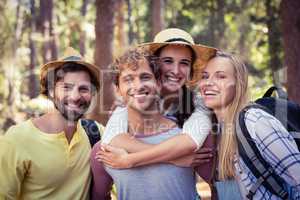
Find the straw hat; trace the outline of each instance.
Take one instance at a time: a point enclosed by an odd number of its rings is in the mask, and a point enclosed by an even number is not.
[[[80,64],[86,67],[96,79],[98,83],[98,87],[99,87],[100,81],[100,71],[98,67],[86,61],[85,60],[81,55],[79,55],[81,54],[71,47],[68,47],[65,52],[63,57],[55,61],[51,61],[41,66],[40,73],[40,77],[41,93],[43,94],[46,90],[47,74],[48,72],[56,69],[62,66],[63,64],[71,62],[72,63]]]
[[[144,48],[145,48],[151,52],[152,53],[153,53],[160,48],[167,45],[187,45],[191,47],[194,51],[196,55],[196,58],[194,63],[192,67],[193,67],[194,74],[192,80],[188,82],[191,84],[197,81],[198,79],[199,73],[203,68],[205,64],[211,58],[216,54],[217,49],[207,46],[199,44],[195,44],[195,43],[191,35],[185,31],[181,29],[175,28],[169,28],[163,30],[156,35],[153,42],[145,43],[144,43],[138,46]]]

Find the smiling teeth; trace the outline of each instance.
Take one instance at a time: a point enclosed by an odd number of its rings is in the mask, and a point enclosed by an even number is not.
[[[136,98],[145,97],[147,95],[145,94],[138,94],[133,96]]]
[[[178,82],[179,80],[179,78],[168,77],[168,80],[175,82]]]
[[[71,104],[66,105],[71,108],[78,108],[78,106],[73,104],[74,105]]]
[[[208,95],[216,95],[216,93],[211,91],[207,91],[203,94]]]

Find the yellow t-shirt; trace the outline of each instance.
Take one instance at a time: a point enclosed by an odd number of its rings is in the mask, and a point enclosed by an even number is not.
[[[10,128],[4,136],[0,138],[0,200],[5,199],[19,199],[70,200],[83,200],[89,198],[89,189],[91,177],[90,170],[90,153],[91,147],[87,136],[84,130],[78,122],[77,130],[69,144],[63,132],[56,134],[48,134],[41,131],[33,125],[32,121],[28,120]],[[104,127],[103,126],[98,124],[99,130],[102,135]]]

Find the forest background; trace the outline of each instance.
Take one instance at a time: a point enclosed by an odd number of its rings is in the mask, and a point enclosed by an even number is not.
[[[300,36],[300,0],[294,0],[135,0],[0,0],[0,118],[1,134],[10,126],[31,116],[37,116],[44,112],[49,106],[49,102],[39,95],[39,69],[42,64],[61,57],[68,46],[72,46],[92,62],[101,68],[102,86],[95,110],[90,116],[105,124],[113,97],[110,77],[105,75],[112,60],[130,46],[153,40],[153,36],[162,29],[170,27],[176,27],[188,31],[194,38],[196,43],[200,43],[233,52],[239,55],[246,61],[250,74],[250,81],[251,99],[255,99],[261,96],[267,88],[272,85],[283,86],[288,92],[289,98],[300,103],[300,80]]]

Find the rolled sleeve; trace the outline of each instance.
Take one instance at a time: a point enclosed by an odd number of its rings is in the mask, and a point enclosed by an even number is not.
[[[200,110],[196,110],[188,119],[188,120],[184,123],[182,132],[190,136],[196,144],[197,146],[197,150],[202,146],[211,129],[211,121],[208,115],[205,111]]]
[[[107,144],[109,144],[114,137],[122,133],[126,133],[128,130],[128,112],[126,107],[118,107],[113,111],[112,115],[108,121],[105,128],[102,140],[102,143]]]

